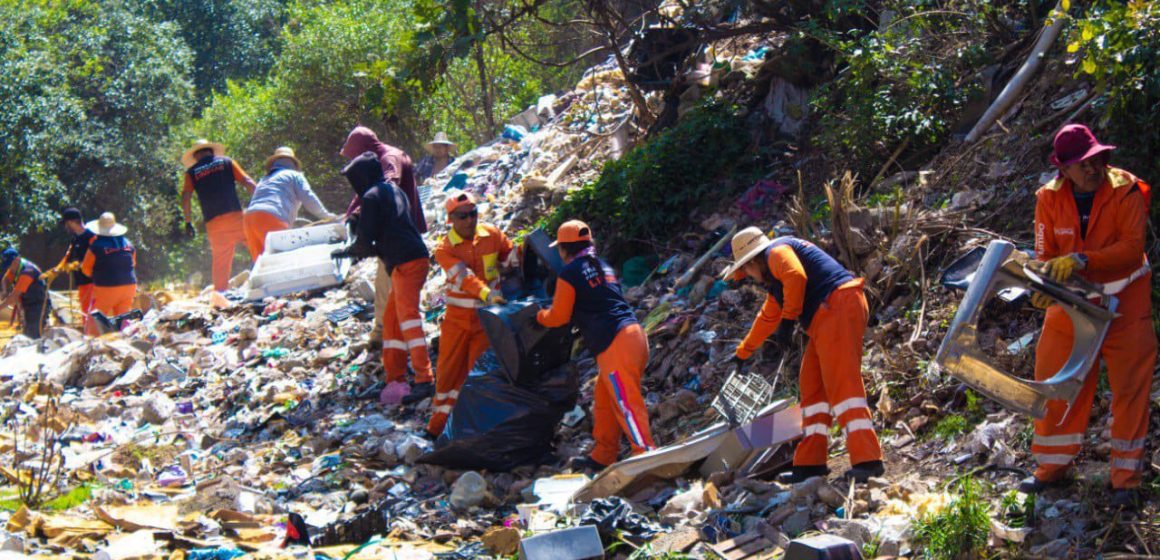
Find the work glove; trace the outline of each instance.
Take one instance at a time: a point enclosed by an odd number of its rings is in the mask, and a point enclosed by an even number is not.
[[[503,296],[502,291],[496,289],[490,291],[486,299],[486,303],[490,305],[495,305],[506,304],[507,300]]]
[[[1039,309],[1047,309],[1054,301],[1047,295],[1040,292],[1033,292],[1031,295],[1031,302],[1033,306]]]
[[[797,320],[782,319],[780,324],[773,337],[775,344],[783,350],[788,349],[792,342],[792,338],[797,324]]]
[[[194,227],[190,221],[186,221],[184,225],[184,232],[187,237],[191,239],[196,237],[196,232]]]
[[[1077,270],[1081,270],[1085,267],[1083,262],[1074,253],[1067,255],[1053,258],[1047,261],[1047,273],[1050,278],[1058,283],[1064,283]]]

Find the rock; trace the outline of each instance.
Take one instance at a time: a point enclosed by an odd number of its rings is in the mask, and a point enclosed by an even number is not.
[[[831,519],[826,522],[826,532],[842,537],[854,542],[860,548],[867,542],[872,540],[875,533],[870,528],[866,526],[864,521],[853,519]]]
[[[890,488],[892,484],[886,479],[882,477],[872,477],[867,480],[867,487],[871,489],[885,489]]]
[[[822,484],[817,490],[817,498],[828,506],[835,509],[841,507],[845,504],[845,496],[828,484]]]
[[[506,527],[494,527],[485,532],[481,539],[484,548],[493,555],[504,556],[510,556],[517,552],[522,537],[520,532],[514,528]]]
[[[19,536],[5,532],[0,535],[0,551],[8,551],[23,554],[25,551],[25,544],[24,539]]]
[[[462,511],[477,507],[486,499],[488,486],[486,480],[478,473],[474,471],[467,471],[462,474],[452,486],[449,501],[454,508]]]
[[[1068,539],[1060,538],[1032,548],[1030,552],[1032,556],[1047,558],[1063,558],[1069,556],[1070,545]]]
[[[792,486],[790,499],[796,503],[806,503],[811,502],[817,497],[818,489],[826,483],[825,477],[813,477]]]
[[[349,495],[349,500],[356,504],[362,504],[368,502],[369,498],[369,492],[364,488],[359,487],[351,491]]]
[[[421,455],[427,452],[429,443],[427,441],[415,436],[408,435],[396,445],[396,455],[400,458],[408,465],[413,465]]]
[[[151,424],[164,424],[176,411],[176,405],[173,400],[163,393],[155,391],[146,395],[145,402],[142,409],[142,420]]]
[[[797,511],[788,517],[781,525],[781,529],[787,534],[791,536],[796,536],[803,532],[810,527],[810,516],[808,508]]]
[[[81,385],[86,388],[99,387],[107,385],[117,378],[122,372],[121,365],[113,363],[107,360],[100,360],[88,368],[81,381]]]

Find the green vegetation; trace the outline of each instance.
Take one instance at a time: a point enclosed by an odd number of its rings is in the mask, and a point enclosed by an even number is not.
[[[956,414],[952,414],[941,419],[935,426],[933,430],[934,435],[939,439],[948,440],[965,433],[969,430],[971,425],[965,417]]]
[[[689,226],[693,210],[709,201],[716,202],[733,192],[735,186],[720,180],[741,162],[748,142],[743,119],[736,108],[725,104],[711,102],[688,112],[678,124],[635,148],[620,159],[606,164],[598,180],[574,192],[540,224],[549,231],[555,231],[558,225],[569,219],[582,219],[595,229],[602,253],[611,258],[629,257],[627,250],[643,241],[663,240]],[[713,146],[711,153],[706,152],[706,146]],[[600,234],[615,231],[615,236]]]
[[[990,521],[986,504],[981,496],[979,484],[970,477],[963,478],[958,486],[959,494],[953,501],[940,511],[916,520],[912,527],[918,545],[922,547],[924,557],[933,560],[950,560],[979,557],[985,549],[990,529]]]
[[[830,151],[841,165],[858,173],[862,179],[869,182],[896,151],[903,157],[932,150],[947,138],[969,101],[981,95],[978,80],[971,79],[990,61],[997,45],[978,40],[982,36],[993,40],[1006,35],[1002,30],[996,30],[997,16],[1009,2],[984,2],[980,0],[955,0],[940,3],[893,0],[884,2],[880,10],[870,10],[860,2],[831,0],[827,13],[831,22],[870,14],[882,24],[867,30],[820,22],[804,26],[796,40],[819,42],[834,53],[839,70],[834,80],[817,89],[811,103],[821,117],[813,139]]]
[[[1157,125],[1157,108],[1160,104],[1160,70],[1155,63],[1160,54],[1160,34],[1155,33],[1160,24],[1160,4],[1144,0],[1119,1],[1098,0],[1087,6],[1066,35],[1066,51],[1076,57],[1076,76],[1094,81],[1099,97],[1094,105],[1102,109],[1097,127],[1106,133],[1100,140],[1120,146],[1115,160],[1140,176],[1154,180],[1160,172],[1160,161],[1155,156],[1160,146],[1160,129]]]

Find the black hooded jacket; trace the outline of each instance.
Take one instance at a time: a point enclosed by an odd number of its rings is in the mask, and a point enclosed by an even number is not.
[[[379,256],[389,273],[397,266],[413,260],[429,258],[429,252],[410,216],[409,202],[405,194],[394,184],[383,180],[382,168],[377,155],[373,152],[365,152],[352,160],[342,171],[354,191],[362,200],[361,215],[358,224],[358,232],[355,243],[350,252],[356,256],[373,254]]]

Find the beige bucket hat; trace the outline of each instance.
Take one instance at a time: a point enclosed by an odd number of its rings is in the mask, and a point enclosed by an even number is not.
[[[426,144],[425,149],[429,152],[431,152],[434,145],[447,145],[453,148],[457,147],[457,144],[449,140],[448,135],[444,132],[439,132],[435,134],[434,139]]]
[[[272,164],[277,160],[283,158],[290,159],[294,164],[296,170],[301,171],[301,162],[296,156],[292,148],[285,146],[277,148],[272,155],[267,158],[265,162],[265,167],[268,172],[271,168]]]
[[[731,242],[732,253],[735,259],[733,263],[723,271],[721,278],[730,278],[748,262],[759,255],[774,242],[758,228],[752,226],[744,229],[734,235]]]
[[[97,220],[90,221],[86,224],[86,228],[99,236],[108,237],[114,237],[124,235],[128,230],[126,226],[118,223],[113,213],[109,212],[103,212]]]
[[[224,155],[224,146],[219,143],[215,143],[203,138],[196,141],[182,156],[181,161],[186,168],[193,166],[196,162],[194,154],[203,149],[212,148],[215,156],[220,156]]]

